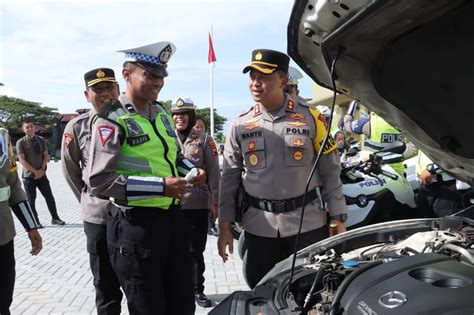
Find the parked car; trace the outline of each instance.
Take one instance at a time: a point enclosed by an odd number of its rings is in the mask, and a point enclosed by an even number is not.
[[[474,1],[458,0],[351,0],[295,0],[288,27],[288,52],[295,62],[318,84],[347,95],[379,114],[392,125],[401,129],[411,141],[450,174],[472,185],[474,180],[474,131],[471,89],[474,85],[474,18]],[[291,257],[277,264],[252,291],[232,293],[209,314],[457,314],[474,314],[474,208],[472,204],[456,215],[437,219],[418,219],[388,222],[363,227],[334,236],[301,250],[297,255],[294,269]]]

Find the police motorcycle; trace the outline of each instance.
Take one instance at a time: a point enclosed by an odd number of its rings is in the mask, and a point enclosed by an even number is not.
[[[365,161],[355,158],[356,150],[350,150],[344,153],[341,162],[342,167],[341,178],[343,185],[343,192],[346,199],[348,214],[346,225],[348,229],[353,229],[359,227],[382,222],[417,217],[415,212],[416,206],[414,193],[411,186],[404,177],[396,173],[388,164],[404,161],[402,153],[405,149],[405,144],[401,142],[395,142],[379,150],[369,154],[369,158]]]

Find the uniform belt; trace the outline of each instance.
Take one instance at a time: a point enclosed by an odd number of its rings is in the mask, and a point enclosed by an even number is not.
[[[161,215],[165,215],[180,209],[180,207],[176,205],[171,205],[169,209],[163,209],[155,207],[135,207],[133,208],[129,207],[123,208],[125,207],[120,207],[115,204],[114,203],[110,211],[110,215],[113,217],[124,218],[129,221],[133,219],[143,219],[152,218]]]
[[[248,205],[265,211],[276,213],[280,213],[289,212],[294,210],[303,206],[303,201],[304,195],[299,197],[281,200],[275,200],[261,199],[251,196],[247,193],[245,193]],[[309,191],[307,195],[305,205],[311,202],[317,198],[317,194],[314,189]]]

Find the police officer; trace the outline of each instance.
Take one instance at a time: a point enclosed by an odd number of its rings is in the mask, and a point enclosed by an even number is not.
[[[247,246],[247,281],[252,288],[276,263],[292,254],[298,229],[305,191],[305,183],[327,131],[324,119],[317,109],[305,103],[293,100],[284,91],[288,78],[289,57],[285,54],[274,50],[258,49],[252,52],[252,62],[244,68],[244,74],[250,71],[249,86],[250,92],[255,104],[250,110],[238,116],[229,128],[224,151],[224,162],[220,186],[219,209],[219,221],[220,233],[218,241],[219,254],[225,262],[228,258],[226,247],[233,253],[233,239],[230,229],[230,222],[234,220],[238,205],[233,197],[237,196],[239,185],[243,185],[248,209],[244,212],[242,220]],[[328,236],[327,211],[321,208],[316,192],[318,185],[322,190],[322,195],[328,206],[333,233],[345,232],[346,206],[342,191],[339,156],[332,139],[324,148],[316,173],[311,182],[306,200],[306,209],[298,247],[300,249]]]
[[[183,213],[189,224],[191,230],[190,251],[193,263],[193,278],[195,298],[196,303],[202,307],[209,307],[212,305],[211,301],[204,293],[204,276],[205,266],[203,253],[206,247],[209,209],[213,218],[217,217],[218,203],[218,197],[220,174],[217,151],[216,145],[212,137],[195,129],[196,117],[194,102],[188,98],[177,98],[172,103],[171,111],[176,128],[179,143],[184,156],[189,160],[197,167],[204,169],[207,175],[207,185],[192,188],[185,194],[181,200],[181,206]]]
[[[63,137],[62,154],[62,169],[66,180],[81,206],[81,216],[84,221],[84,229],[87,239],[87,250],[89,254],[90,266],[93,277],[93,282],[96,293],[96,308],[98,314],[121,314],[121,301],[123,296],[118,279],[110,263],[107,244],[106,231],[106,219],[110,209],[110,201],[94,197],[85,183],[88,176],[86,169],[89,160],[90,136],[91,127],[99,112],[112,101],[116,101],[119,95],[118,85],[113,70],[108,68],[98,68],[85,73],[84,77],[86,89],[84,93],[86,100],[93,105],[93,109],[72,120],[66,125]]]
[[[0,128],[0,280],[0,315],[10,315],[9,307],[12,303],[15,279],[15,269],[14,246],[15,229],[11,209],[13,211],[27,232],[31,243],[31,254],[36,255],[42,250],[42,239],[37,229],[39,224],[30,207],[26,199],[25,193],[22,189],[17,173],[15,161],[11,144],[7,130]]]
[[[299,96],[298,81],[299,80],[303,78],[303,76],[301,72],[297,69],[293,67],[289,66],[288,75],[288,82],[284,90],[285,93],[289,94],[290,97],[294,100],[298,100],[304,102],[306,101],[303,98]]]
[[[466,183],[457,180],[442,170],[439,165],[430,160],[422,151],[418,151],[418,159],[416,167],[416,172],[420,182],[420,187],[416,198],[417,208],[420,217],[442,217],[453,214],[463,208],[463,195],[472,188]]]
[[[130,314],[193,314],[195,309],[189,248],[189,236],[178,200],[186,193],[188,181],[183,178],[194,166],[190,161],[180,157],[172,117],[156,100],[167,75],[167,63],[176,48],[171,42],[159,42],[150,45],[124,50],[126,58],[122,72],[127,85],[125,93],[120,95],[118,100],[102,110],[92,129],[90,158],[87,166],[92,194],[113,201],[111,214],[107,219],[107,238],[111,262],[126,296]],[[199,175],[189,183],[200,186],[205,180],[205,172],[200,170]]]
[[[366,134],[371,140],[364,143],[365,147],[370,150],[379,150],[388,144],[396,141],[405,142],[404,136],[395,128],[389,124],[387,122],[374,112],[370,112],[370,116],[357,120],[353,120],[359,104],[355,101],[353,101],[350,106],[347,113],[344,117],[344,130],[357,134]],[[405,168],[403,162],[390,163],[390,166],[400,175],[404,176]],[[405,151],[403,154],[405,159],[412,156],[416,155],[416,149],[412,143],[408,143]]]

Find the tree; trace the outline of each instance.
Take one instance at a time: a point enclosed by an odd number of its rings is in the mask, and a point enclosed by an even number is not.
[[[222,131],[223,131],[223,127],[225,123],[228,119],[218,114],[216,109],[214,109],[214,131],[216,134]],[[210,130],[210,108],[208,107],[206,108],[196,109],[196,113],[197,115],[202,117],[204,121],[206,126],[206,130]]]
[[[0,96],[0,123],[7,129],[12,132],[21,128],[21,123],[25,120],[29,119],[37,123],[45,125],[52,125],[56,124],[57,109],[55,108],[41,106],[41,103],[5,96]]]

